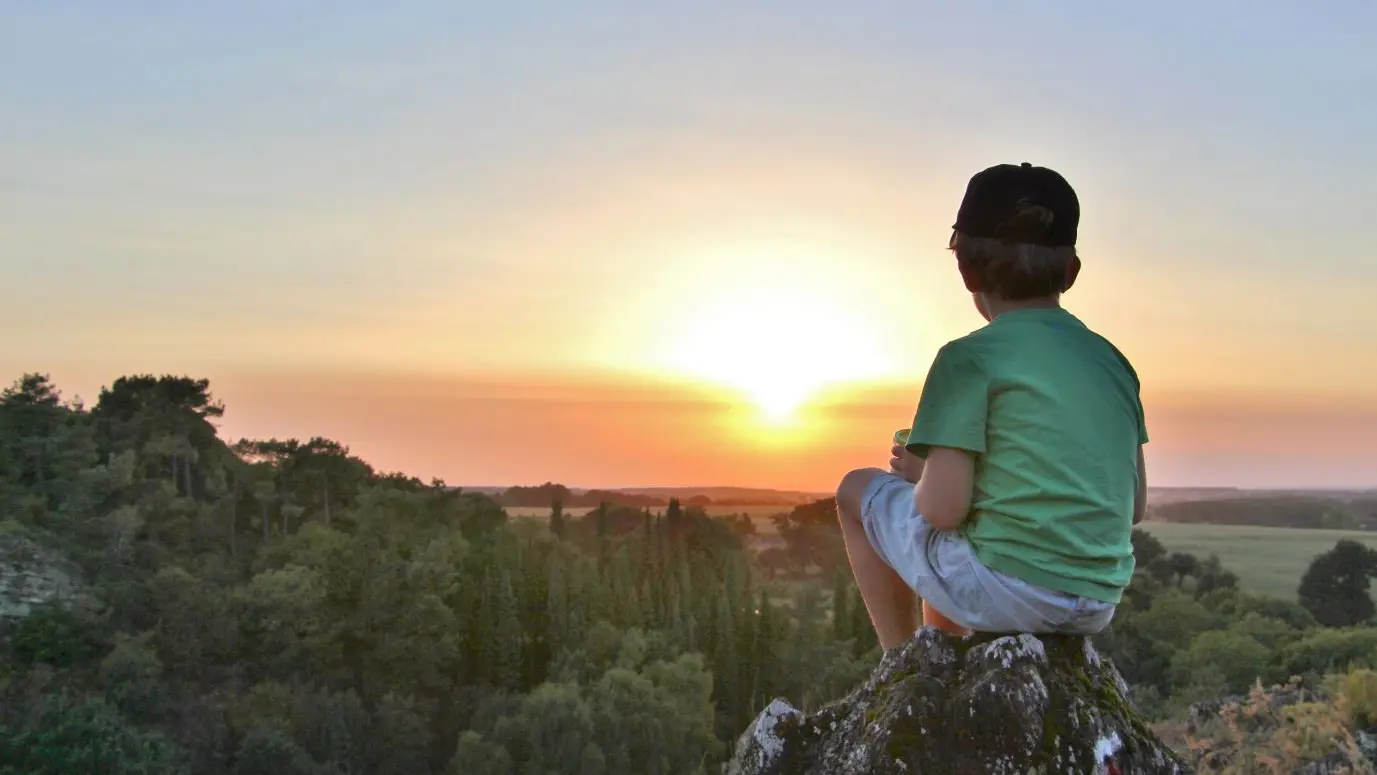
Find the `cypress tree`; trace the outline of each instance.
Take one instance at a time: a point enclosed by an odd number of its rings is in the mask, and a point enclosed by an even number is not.
[[[606,501],[601,501],[595,512],[595,517],[598,551],[598,564],[600,569],[606,567],[608,557],[610,528]]]
[[[563,559],[560,552],[552,552],[549,562],[546,623],[547,627],[546,637],[551,656],[558,656],[565,647],[570,645],[569,636],[570,627],[567,583],[563,566]]]
[[[832,593],[832,636],[835,641],[844,641],[852,637],[852,623],[849,605],[851,590],[851,580],[849,570],[844,567],[838,569],[834,574]]]
[[[557,538],[562,540],[565,535],[566,523],[563,512],[562,503],[558,498],[553,501],[549,522],[549,529]]]
[[[522,627],[517,615],[516,601],[509,572],[504,569],[495,592],[496,598],[493,610],[495,615],[494,632],[489,659],[494,684],[502,688],[513,690],[520,688],[520,669],[522,650]]]

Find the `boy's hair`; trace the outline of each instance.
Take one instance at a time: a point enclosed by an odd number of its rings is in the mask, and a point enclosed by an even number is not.
[[[1008,242],[992,237],[976,237],[954,230],[948,243],[963,271],[971,273],[978,279],[980,290],[1012,302],[1049,296],[1062,292],[1065,288],[1069,268],[1077,259],[1075,246],[1054,247],[1024,242]],[[1010,224],[1011,231],[1034,231],[1052,221],[1053,214],[1051,210],[1039,204],[1020,202]]]
[[[1065,291],[1077,258],[1075,247],[1079,218],[1079,201],[1072,186],[1058,173],[1045,167],[1034,167],[1026,162],[1019,165],[1001,164],[986,169],[971,177],[959,210],[949,245],[969,283],[974,280],[973,289],[1013,301],[1049,296]]]

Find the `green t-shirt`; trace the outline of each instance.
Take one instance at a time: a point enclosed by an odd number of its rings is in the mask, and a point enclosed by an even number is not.
[[[933,446],[965,449],[976,456],[972,510],[962,527],[978,558],[991,568],[1039,586],[1117,604],[1135,569],[1131,538],[1139,446],[1148,441],[1137,376],[1127,359],[1111,344],[1062,308],[1026,308],[1002,314],[987,326],[944,346],[930,366],[907,448],[923,458]]]

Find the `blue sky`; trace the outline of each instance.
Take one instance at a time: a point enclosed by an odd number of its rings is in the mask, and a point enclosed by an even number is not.
[[[197,371],[220,377],[294,369],[462,375],[505,370],[652,370],[662,342],[632,335],[694,282],[690,309],[741,270],[736,245],[776,244],[785,255],[759,259],[758,275],[792,274],[790,250],[815,250],[813,288],[840,287],[852,308],[923,306],[922,334],[891,344],[894,378],[920,376],[935,345],[970,328],[959,290],[928,257],[939,256],[966,176],[989,163],[1027,160],[1060,168],[1081,191],[1086,272],[1078,308],[1130,351],[1150,388],[1175,397],[1199,394],[1348,407],[1352,422],[1371,422],[1377,398],[1370,296],[1377,283],[1368,212],[1377,197],[1376,5],[1365,3],[1040,3],[526,3],[0,2],[0,322],[10,334],[0,351],[8,372],[45,367],[84,393],[130,369]]]

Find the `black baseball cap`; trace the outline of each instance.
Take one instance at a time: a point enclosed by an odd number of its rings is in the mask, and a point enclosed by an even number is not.
[[[969,182],[952,229],[973,237],[994,238],[1004,242],[1036,244],[1051,247],[1075,246],[1079,216],[1079,203],[1075,191],[1059,173],[1044,167],[1035,167],[1025,161],[1022,165],[1003,164],[990,167],[974,175]],[[1012,217],[1024,202],[1040,205],[1051,211],[1053,220],[1045,224],[1014,223]]]

